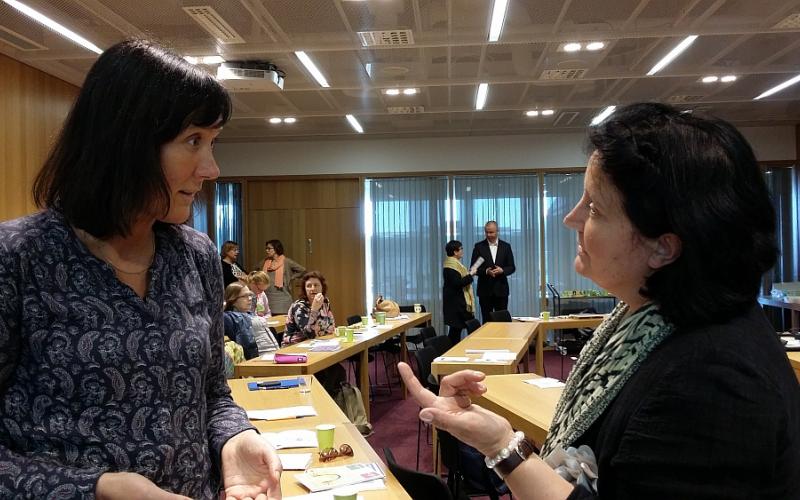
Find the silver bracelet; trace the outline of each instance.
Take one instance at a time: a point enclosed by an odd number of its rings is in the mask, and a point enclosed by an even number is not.
[[[484,460],[487,468],[494,469],[497,464],[506,459],[516,450],[518,446],[525,438],[524,432],[516,431],[513,436],[508,445],[499,451],[498,454],[491,458],[487,456]]]

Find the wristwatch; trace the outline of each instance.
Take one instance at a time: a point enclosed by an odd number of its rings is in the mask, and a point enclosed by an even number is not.
[[[522,432],[517,431],[508,446],[500,451],[496,457],[492,458],[486,457],[485,460],[487,467],[493,469],[498,476],[503,479],[516,469],[521,464],[535,452],[535,447],[527,440]]]

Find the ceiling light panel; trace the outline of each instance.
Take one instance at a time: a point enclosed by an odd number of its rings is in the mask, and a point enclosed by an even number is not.
[[[488,83],[480,83],[477,88],[475,102],[475,110],[481,110],[485,107],[486,101],[488,97]]]
[[[326,78],[319,69],[314,61],[303,51],[298,51],[294,53],[308,72],[321,87],[328,88],[330,86]]]
[[[490,22],[490,26],[488,38],[488,42],[495,42],[499,40],[501,35],[506,15],[508,3],[508,0],[493,0],[493,4]]]
[[[60,23],[40,10],[35,9],[24,3],[17,0],[2,0],[3,2],[29,18],[57,33],[63,37],[88,50],[98,54],[102,53],[103,50],[80,34]]]
[[[682,39],[669,50],[647,73],[648,76],[652,76],[665,68],[676,59],[694,43],[698,37],[697,35],[691,35]]]
[[[352,128],[352,129],[358,133],[364,133],[363,127],[361,125],[355,116],[351,114],[347,114],[345,118]]]
[[[616,106],[612,105],[606,107],[596,115],[595,115],[590,124],[594,126],[598,125],[602,123],[610,116],[611,116],[616,109]]]

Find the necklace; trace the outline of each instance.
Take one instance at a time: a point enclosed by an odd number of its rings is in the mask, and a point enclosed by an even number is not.
[[[81,229],[77,229],[83,237],[82,240],[95,250],[98,257],[114,269],[118,273],[129,275],[140,275],[145,273],[149,270],[153,263],[155,258],[155,236],[153,236],[150,260],[146,267],[140,270],[134,271],[129,271],[121,268],[114,264],[112,260],[106,256],[103,250],[108,244]]]

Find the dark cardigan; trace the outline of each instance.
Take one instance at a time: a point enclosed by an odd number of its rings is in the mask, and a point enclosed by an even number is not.
[[[599,471],[598,498],[619,499],[800,499],[800,387],[772,327],[758,306],[754,306],[750,311],[724,324],[713,325],[689,331],[677,331],[651,354],[604,413],[574,445],[588,444],[597,454]],[[579,486],[569,495],[570,500],[596,498]]]

